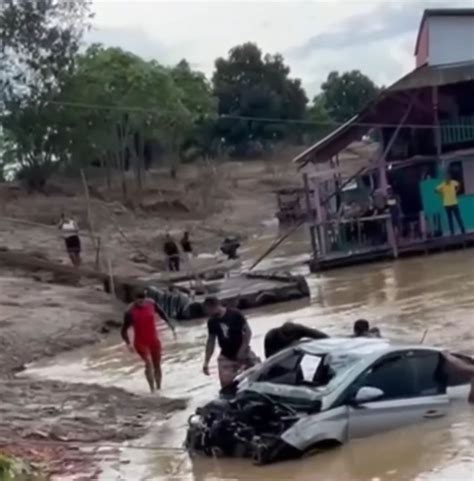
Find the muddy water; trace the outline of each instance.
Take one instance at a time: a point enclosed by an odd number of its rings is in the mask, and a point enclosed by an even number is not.
[[[188,415],[196,406],[215,395],[217,387],[215,367],[211,380],[200,373],[206,333],[204,323],[193,323],[179,328],[179,340],[174,342],[167,332],[163,331],[164,355],[164,393],[168,396],[185,396],[190,398],[190,410],[173,416],[166,422],[151,429],[147,437],[134,443],[151,448],[165,445],[168,450],[148,449],[124,449],[122,455],[124,463],[106,466],[102,480],[134,480],[207,481],[223,479],[239,481],[262,480],[333,481],[338,480],[371,481],[448,481],[474,479],[474,409],[463,402],[449,417],[420,426],[353,442],[336,450],[303,460],[256,469],[248,461],[232,460],[189,459],[186,454],[180,451]],[[412,259],[390,264],[377,264],[332,272],[309,278],[312,294],[311,300],[275,306],[249,313],[249,319],[254,333],[253,346],[261,354],[264,333],[270,328],[287,320],[293,320],[323,329],[333,335],[348,333],[354,320],[360,317],[368,318],[386,337],[417,341],[424,337],[427,344],[439,344],[461,351],[474,353],[474,257],[471,251]],[[115,385],[146,394],[146,387],[139,364],[133,356],[127,353],[116,338],[102,345],[74,352],[32,367],[27,374],[42,377]]]

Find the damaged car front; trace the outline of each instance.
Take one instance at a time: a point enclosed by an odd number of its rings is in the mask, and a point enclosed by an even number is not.
[[[239,376],[232,387],[221,393],[221,397],[199,409],[189,420],[186,444],[188,449],[214,456],[251,457],[258,465],[299,456],[323,441],[344,442],[347,429],[347,416],[343,414],[344,407],[328,410],[359,359],[347,354],[338,354],[322,349],[308,349],[309,344],[303,344],[282,352]]]

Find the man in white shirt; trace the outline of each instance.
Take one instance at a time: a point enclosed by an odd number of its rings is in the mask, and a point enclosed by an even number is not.
[[[58,226],[63,236],[65,243],[67,252],[72,263],[74,267],[79,267],[81,263],[81,241],[79,236],[79,232],[77,224],[73,219],[67,219],[64,214],[61,214],[61,218]]]

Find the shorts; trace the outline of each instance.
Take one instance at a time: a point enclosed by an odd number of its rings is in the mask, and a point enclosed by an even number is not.
[[[80,239],[78,235],[72,235],[74,236],[69,236],[65,238],[65,242],[66,248],[68,253],[72,253],[79,254],[81,251],[81,243]]]
[[[161,361],[161,355],[162,353],[161,344],[159,340],[148,344],[135,344],[134,348],[137,353],[142,359],[142,360],[146,362],[150,360],[155,364],[160,363]]]
[[[226,387],[232,383],[235,377],[243,371],[259,363],[260,359],[249,349],[249,351],[245,359],[236,360],[232,360],[220,354],[218,358],[218,370],[220,383],[222,388]]]

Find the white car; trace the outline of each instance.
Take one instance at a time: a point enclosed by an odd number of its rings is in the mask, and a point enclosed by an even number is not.
[[[470,386],[468,377],[455,372],[446,362],[439,348],[420,345],[401,345],[382,339],[356,338],[330,338],[321,340],[304,342],[281,352],[236,378],[232,392],[222,393],[221,397],[201,408],[190,418],[186,443],[189,450],[214,455],[253,457],[259,465],[300,455],[322,446],[345,443],[350,439],[367,436],[418,422],[424,422],[447,415],[455,399],[467,399]],[[457,355],[469,363],[474,363],[470,357]]]

